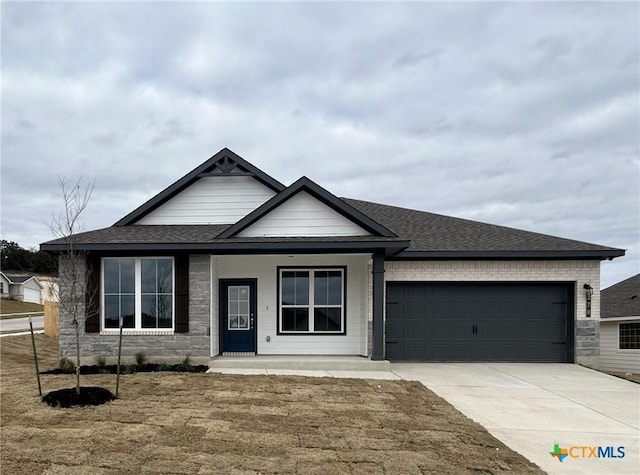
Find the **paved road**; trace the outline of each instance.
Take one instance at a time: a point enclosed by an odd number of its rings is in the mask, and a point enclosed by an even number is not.
[[[0,332],[8,331],[29,330],[29,321],[28,316],[24,318],[17,318],[0,320]],[[32,317],[33,325],[33,329],[40,329],[44,328],[44,316],[37,317]]]

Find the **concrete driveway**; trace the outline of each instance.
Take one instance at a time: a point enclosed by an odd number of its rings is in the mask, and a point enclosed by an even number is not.
[[[640,385],[576,365],[566,364],[549,364],[469,363],[463,364],[445,363],[391,363],[391,370],[404,379],[417,380],[452,404],[465,415],[484,426],[494,436],[510,447],[552,474],[640,474]],[[568,456],[561,462],[550,454],[556,443],[560,449],[567,449]],[[593,451],[589,447],[601,447],[602,456],[597,459],[598,448]],[[624,448],[624,457],[620,458],[619,446]],[[609,453],[619,458],[608,458]]]

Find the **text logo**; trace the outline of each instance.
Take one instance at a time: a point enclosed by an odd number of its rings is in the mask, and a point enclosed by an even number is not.
[[[568,448],[563,448],[558,445],[560,444],[554,444],[554,448],[553,451],[549,452],[552,457],[556,457],[561,462],[563,462],[565,458],[569,457],[574,459],[578,458],[595,459],[620,459],[625,457],[625,446],[572,446]]]

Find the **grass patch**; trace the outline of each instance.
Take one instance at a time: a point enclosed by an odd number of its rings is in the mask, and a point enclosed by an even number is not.
[[[0,301],[0,319],[16,318],[9,314],[22,313],[26,313],[30,312],[35,313],[44,313],[44,307],[45,306],[29,302],[23,302],[11,299],[3,298]]]
[[[37,393],[28,335],[2,339],[0,370],[2,472],[14,474],[51,473],[263,473],[439,474],[468,473],[543,473],[540,469],[490,435],[485,429],[467,418],[442,399],[416,382],[261,375],[256,376],[186,373],[136,373],[121,376],[119,398],[104,405],[72,409],[52,408],[41,402]],[[36,335],[42,370],[54,368],[58,363],[57,340],[41,335]],[[44,393],[73,386],[73,375],[43,375],[42,381]],[[115,376],[98,374],[94,376],[82,376],[81,385],[114,389]]]

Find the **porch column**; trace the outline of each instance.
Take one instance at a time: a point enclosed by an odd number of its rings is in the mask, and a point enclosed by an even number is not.
[[[384,253],[379,251],[373,254],[373,268],[372,272],[373,276],[373,301],[372,344],[372,360],[384,360],[384,268]]]

